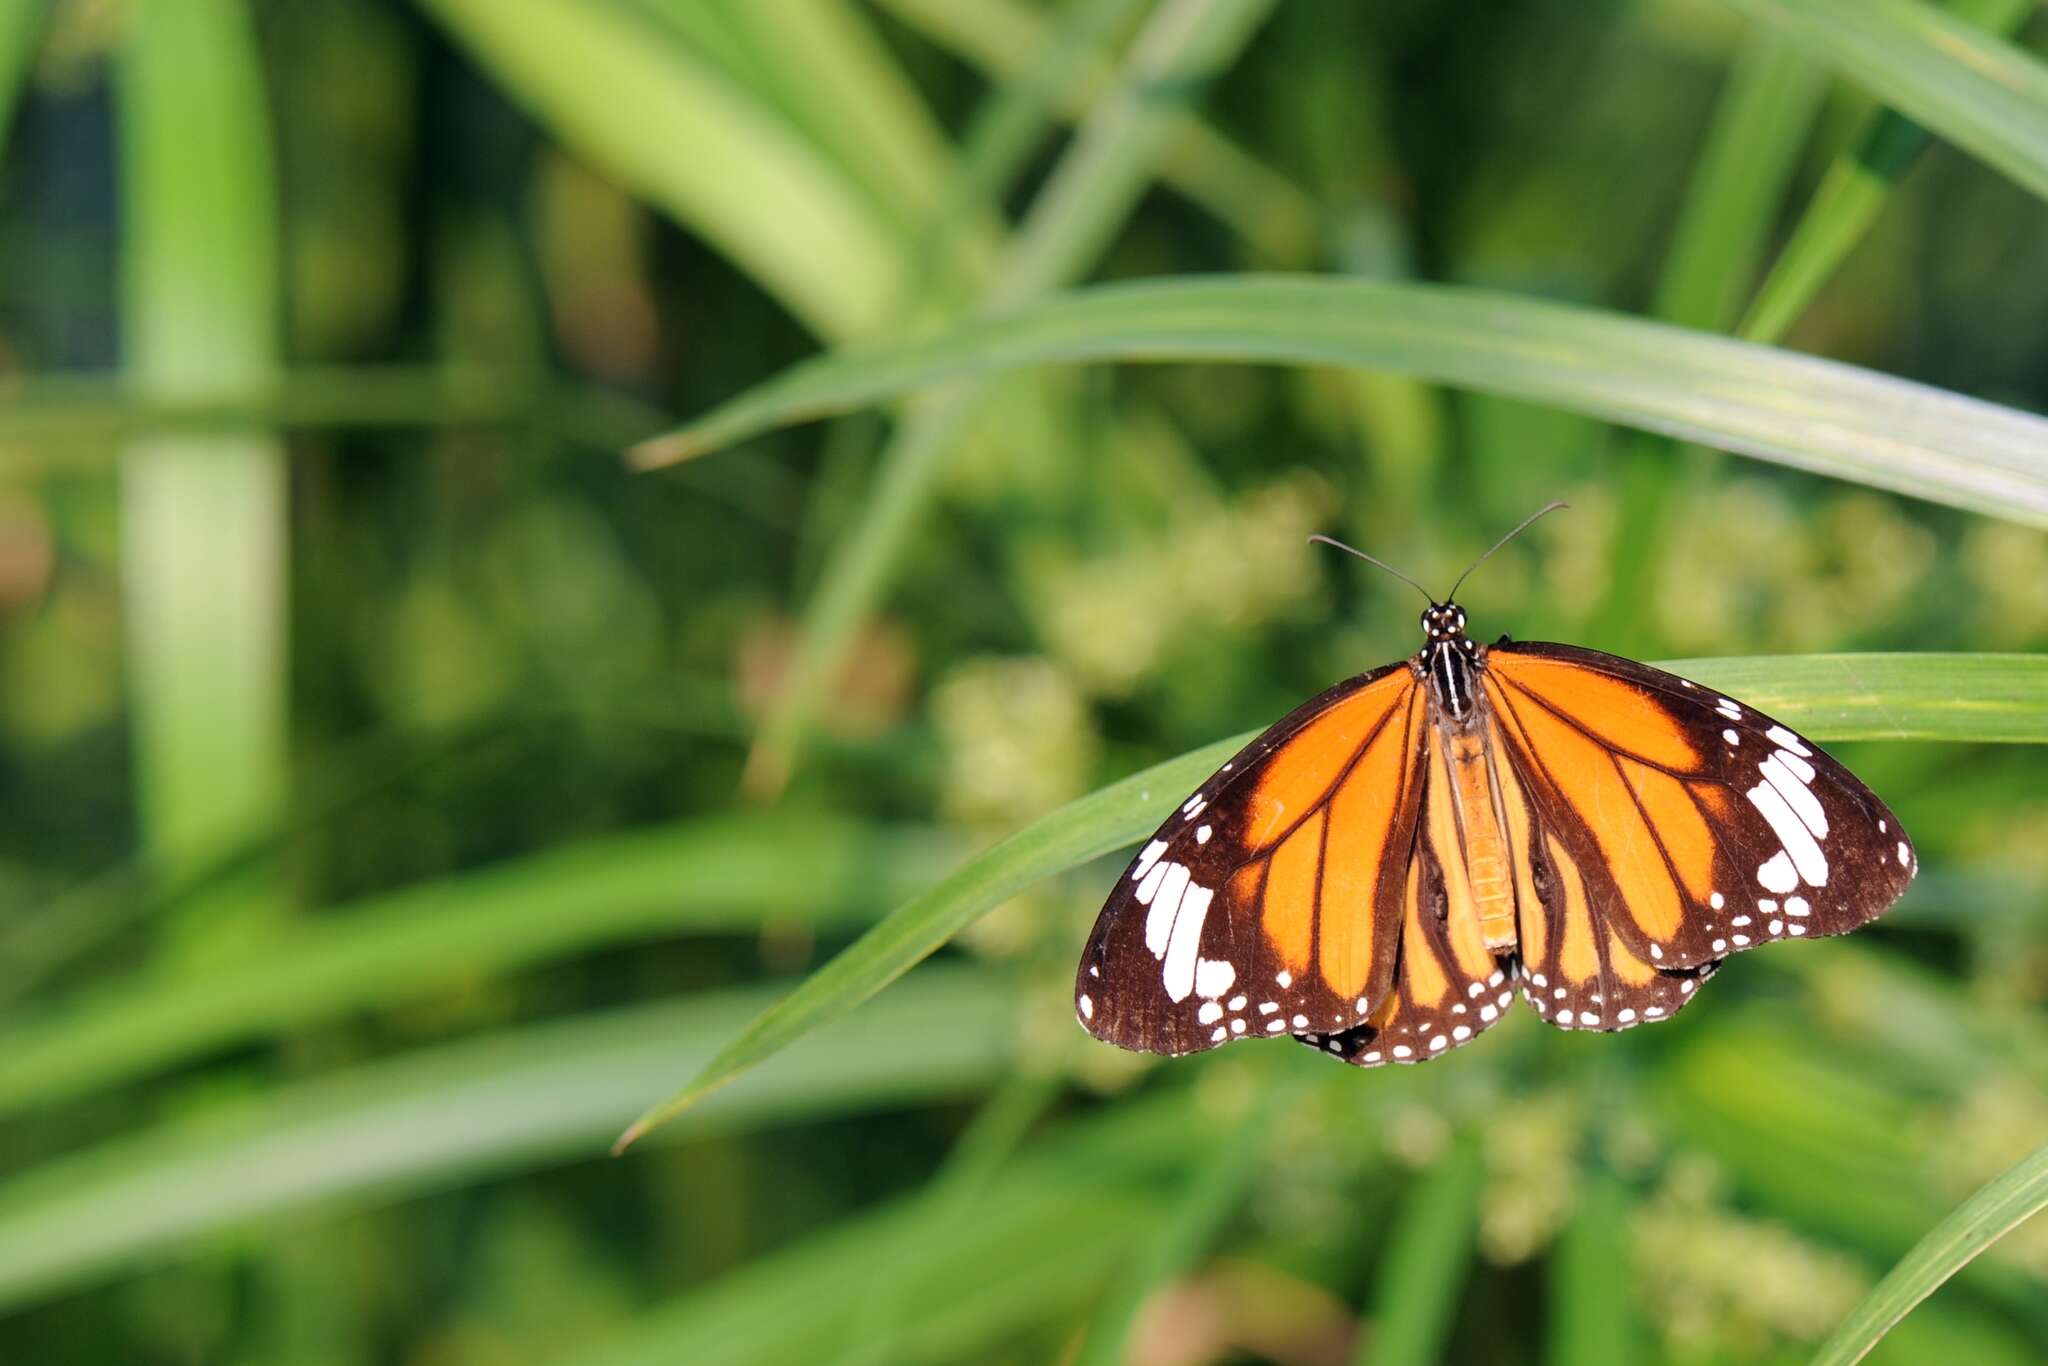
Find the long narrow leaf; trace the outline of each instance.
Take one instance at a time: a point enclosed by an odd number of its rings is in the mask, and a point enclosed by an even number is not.
[[[609,5],[570,0],[530,0],[512,7],[492,0],[420,0],[421,5],[562,139],[735,260],[827,339],[843,339],[879,328],[907,270],[902,239],[822,155],[713,69],[673,44],[659,43],[645,23]]]
[[[829,355],[800,364],[666,438],[635,449],[642,467],[684,459],[776,427],[870,404],[946,380],[1022,366],[1095,361],[1197,360],[1324,365],[1386,370],[1555,405],[1753,456],[2016,520],[2048,525],[2048,420],[1859,368],[1590,309],[1452,287],[1296,277],[1245,276],[1219,279],[1163,280],[1086,289],[974,321],[936,339]]]
[[[2022,50],[1920,0],[1722,0],[1730,7],[1775,26],[1819,61],[1830,64],[1868,88],[1874,96],[2005,173],[2038,196],[2048,197],[2048,69]]]
[[[1871,226],[1899,179],[1917,160],[1930,139],[1927,130],[1893,109],[1879,111],[1855,148],[1836,157],[1745,316],[1738,334],[1749,340],[1770,342],[1782,337]],[[2038,6],[2038,0],[1960,0],[1950,7],[1957,17],[1997,35],[2011,35]]]
[[[136,801],[146,845],[168,859],[203,859],[274,818],[287,788],[285,466],[275,440],[251,435],[147,439],[125,450],[121,478],[123,623],[136,753]],[[141,387],[161,395],[233,395],[261,385],[274,370],[279,322],[278,242],[267,106],[252,16],[242,0],[140,7],[125,26],[118,85],[123,203],[123,360]]]
[[[1217,742],[1134,775],[1069,804],[1000,843],[892,913],[753,1023],[675,1096],[651,1109],[620,1138],[621,1147],[887,985],[990,909],[1038,880],[1125,846],[1151,830],[1196,786],[1250,738],[1249,734]],[[1749,701],[1767,695],[1759,707],[1821,741],[1880,733],[1896,738],[2048,741],[2048,656],[1929,656],[1917,680],[1913,666],[1892,656],[1824,656],[1796,660],[1734,659],[1677,662],[1686,675]],[[1863,680],[1865,664],[1890,671],[1891,692],[1879,699]],[[1977,707],[1980,678],[1985,704]]]
[[[1167,111],[1171,130],[1160,160],[1160,178],[1239,233],[1272,263],[1299,263],[1319,233],[1318,206],[1297,185],[1247,152],[1194,110]],[[1017,0],[883,0],[883,5],[930,40],[1012,87],[1028,84],[1040,76],[1040,60],[1056,41],[1053,29],[1067,20]],[[1113,77],[1111,64],[1084,50],[1064,66],[1057,87],[1050,92],[1057,109],[1080,120]]]
[[[1459,1294],[1469,1273],[1485,1171],[1477,1141],[1462,1139],[1438,1164],[1420,1178],[1398,1212],[1358,1356],[1358,1366],[1426,1366],[1442,1360]]]
[[[238,963],[197,975],[112,982],[41,1017],[0,1032],[0,1114],[75,1095],[236,1042],[397,1001],[467,973],[508,971],[566,954],[662,933],[749,929],[778,914],[824,924],[863,918],[925,879],[935,853],[928,843],[862,827],[827,822],[754,819],[624,834],[580,843],[338,907]]]
[[[2043,1145],[1969,1198],[1923,1238],[1840,1325],[1814,1358],[1814,1366],[1849,1366],[1867,1355],[1904,1316],[1992,1243],[2048,1205],[2048,1145]]]
[[[989,281],[982,303],[995,308],[1032,298],[1077,279],[1090,268],[1154,178],[1158,154],[1173,129],[1169,116],[1230,61],[1270,10],[1274,0],[1164,0],[1135,38],[1116,85],[1093,110],[1047,179]],[[991,385],[960,385],[915,404],[879,461],[875,491],[820,573],[820,590],[805,609],[796,654],[749,758],[745,783],[754,793],[773,793],[783,785],[861,621],[873,611],[954,450],[982,409]]]
[[[0,1186],[0,1307],[20,1303],[224,1229],[324,1201],[346,1200],[352,1206],[597,1152],[642,1094],[672,1068],[678,1050],[706,1055],[730,1022],[759,1008],[765,993],[750,990],[518,1029],[366,1066],[280,1091],[202,1121],[177,1122],[29,1171]],[[997,1076],[1010,1058],[1016,998],[1005,984],[980,971],[936,968],[725,1094],[676,1137],[960,1095]]]

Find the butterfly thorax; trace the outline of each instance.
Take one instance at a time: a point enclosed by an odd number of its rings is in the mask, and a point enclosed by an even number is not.
[[[1428,641],[1415,660],[1418,676],[1426,682],[1438,712],[1453,721],[1467,726],[1476,720],[1476,673],[1484,660],[1479,646],[1465,635],[1465,612],[1457,604],[1434,604],[1422,614],[1421,623]]]

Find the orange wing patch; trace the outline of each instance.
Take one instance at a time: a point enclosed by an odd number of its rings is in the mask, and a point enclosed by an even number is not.
[[[1359,756],[1368,739],[1390,719],[1396,706],[1415,689],[1412,676],[1402,671],[1366,687],[1331,708],[1291,737],[1271,755],[1246,803],[1243,843],[1249,850],[1262,851],[1302,821],[1307,813],[1326,800],[1332,787]]]
[[[1305,975],[1314,945],[1322,856],[1322,842],[1325,813],[1318,808],[1299,825],[1272,856],[1264,891],[1262,924],[1266,936],[1279,962],[1294,976]]]
[[[1666,768],[1695,772],[1702,758],[1668,710],[1653,703],[1640,688],[1570,662],[1504,653],[1489,655],[1488,671],[1504,678],[1595,735],[1610,748]]]
[[[1615,758],[1581,731],[1536,702],[1502,707],[1505,728],[1527,755],[1542,755],[1542,769],[1578,814],[1598,845],[1600,854],[1628,910],[1647,937],[1666,938],[1680,925],[1682,912],[1678,891],[1662,850]]]

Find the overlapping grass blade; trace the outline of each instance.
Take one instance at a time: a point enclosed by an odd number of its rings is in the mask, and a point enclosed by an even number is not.
[[[2048,1205],[2048,1144],[2044,1144],[1970,1197],[1926,1234],[1838,1327],[1814,1358],[1814,1366],[1849,1366],[1867,1355],[1903,1317],[1991,1244]]]
[[[0,1306],[18,1304],[226,1229],[330,1200],[350,1207],[595,1153],[632,1111],[637,1098],[671,1072],[678,1051],[708,1056],[720,1035],[765,1003],[767,993],[753,989],[515,1029],[372,1064],[280,1090],[194,1123],[176,1122],[28,1171],[0,1185]],[[1007,983],[981,970],[936,967],[720,1097],[675,1133],[678,1137],[962,1095],[1000,1075],[1012,1057],[1017,1000]]]
[[[1156,827],[1183,797],[1251,738],[1249,732],[1162,763],[1062,807],[975,858],[929,890],[901,906],[753,1023],[676,1095],[647,1112],[619,1141],[629,1143],[808,1032],[880,990],[987,911],[1038,880],[1125,846]],[[1882,733],[1894,738],[2011,740],[2048,744],[2048,657],[1936,655],[1917,673],[1912,657],[1860,656],[1679,661],[1685,675],[1748,700],[1769,696],[1756,704],[1815,740]],[[1888,691],[1879,699],[1868,690],[1861,660],[1886,661]],[[1976,705],[1981,677],[1984,704]]]
[[[944,337],[828,355],[798,365],[665,438],[636,449],[642,466],[687,458],[769,429],[892,398],[932,384],[1023,366],[1098,361],[1198,360],[1343,366],[1394,371],[1561,407],[1793,466],[2015,520],[2048,525],[2048,419],[1846,365],[1581,307],[1452,287],[1281,276],[1243,276],[1094,287],[968,322]]]
[[[709,65],[672,43],[664,43],[646,21],[606,3],[538,0],[510,7],[491,0],[420,0],[420,5],[564,141],[732,258],[824,338],[838,340],[873,332],[885,324],[907,271],[903,238],[823,154]]]
[[[1879,110],[1855,148],[1836,157],[1747,311],[1738,334],[1752,341],[1772,342],[1782,337],[1870,228],[1900,177],[1914,164],[1930,139],[1926,130],[1894,109]],[[1958,18],[1995,34],[2010,36],[2038,6],[2036,0],[1959,0],[1949,7]]]
[[[1398,1211],[1357,1356],[1358,1366],[1425,1366],[1443,1360],[1459,1296],[1467,1280],[1473,1255],[1485,1168],[1479,1143],[1469,1135],[1461,1137],[1436,1165],[1419,1177]]]
[[[1605,1172],[1587,1173],[1573,1216],[1563,1231],[1549,1266],[1546,1362],[1551,1366],[1628,1366],[1645,1358],[1638,1339],[1634,1299],[1628,1283],[1634,1261],[1629,1250],[1630,1193],[1617,1177]]]
[[[1772,24],[1811,55],[1865,86],[1875,97],[2015,179],[2037,196],[2048,197],[2048,69],[2025,51],[1921,0],[1722,0],[1727,5],[1759,21]]]
[[[1114,88],[1095,106],[1038,194],[989,281],[982,303],[997,308],[1031,298],[1080,277],[1103,250],[1153,179],[1157,157],[1172,128],[1169,115],[1228,63],[1270,10],[1273,0],[1164,0],[1137,35]],[[879,462],[873,494],[820,573],[820,590],[806,607],[794,659],[749,757],[745,784],[758,795],[781,789],[861,621],[872,612],[952,453],[989,397],[990,383],[970,383],[950,388],[913,404]]]
[[[135,752],[135,798],[145,846],[166,861],[203,860],[273,820],[287,790],[286,472],[281,448],[264,434],[148,438],[124,450],[120,494],[123,627]],[[280,322],[278,225],[266,96],[252,13],[240,0],[200,5],[149,6],[135,12],[123,33],[117,85],[123,197],[122,360],[138,386],[153,394],[182,397],[236,395],[265,385],[275,370]]]
[[[827,925],[866,920],[936,872],[936,848],[926,839],[842,822],[754,817],[596,838],[336,908],[233,965],[198,974],[116,981],[0,1032],[0,1114],[78,1094],[232,1043],[393,1002],[461,975],[486,971],[505,972],[594,947],[672,932],[752,930],[774,915]]]
[[[1195,1264],[1239,1206],[1258,1171],[1273,1132],[1276,1117],[1291,1113],[1304,1086],[1294,1079],[1249,1097],[1233,1133],[1220,1143],[1204,1147],[1205,1159],[1184,1185],[1170,1209],[1150,1227],[1135,1257],[1124,1267],[1089,1331],[1075,1366],[1115,1366],[1130,1359],[1128,1340],[1144,1303]]]
[[[1317,206],[1296,184],[1246,151],[1193,109],[1169,112],[1172,129],[1159,161],[1160,178],[1251,243],[1264,261],[1299,264],[1314,246],[1319,231]],[[1036,80],[1045,69],[1040,60],[1057,41],[1051,30],[1062,21],[1018,0],[883,0],[884,6],[925,37],[986,72],[993,79],[1016,88]],[[1081,49],[1074,60],[1057,68],[1058,84],[1051,92],[1054,107],[1070,118],[1082,119],[1114,76],[1110,61]]]

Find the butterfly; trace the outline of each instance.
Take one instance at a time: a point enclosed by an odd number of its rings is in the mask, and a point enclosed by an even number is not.
[[[1841,934],[1873,920],[1899,897],[1918,869],[1912,843],[1886,804],[1818,747],[1766,715],[1709,688],[1625,658],[1564,644],[1472,640],[1455,597],[1464,575],[1441,602],[1428,593],[1419,653],[1334,686],[1275,723],[1199,787],[1137,852],[1100,913],[1076,973],[1076,1017],[1093,1036],[1128,1049],[1179,1056],[1244,1038],[1288,1035],[1357,1066],[1425,1061],[1484,1032],[1521,996],[1545,1021],[1567,1029],[1617,1030],[1673,1016],[1730,954],[1773,941]],[[1496,542],[1485,559],[1554,503]]]

